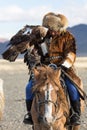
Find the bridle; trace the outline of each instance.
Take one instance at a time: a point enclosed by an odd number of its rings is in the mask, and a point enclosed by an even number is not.
[[[37,107],[38,119],[41,123],[43,120],[43,115],[41,115],[40,110],[41,105],[51,103],[54,105],[55,109],[55,113],[59,113],[60,107],[60,103],[58,103],[58,95],[57,93],[57,98],[56,102],[55,102],[51,100],[49,100],[49,93],[48,86],[49,84],[47,82],[46,86],[47,94],[47,99],[45,100],[38,100]],[[54,115],[54,120],[60,120],[58,119],[62,118],[63,115],[57,116],[57,114]],[[39,97],[39,93],[36,95]],[[40,98],[38,98],[38,99],[39,99]]]
[[[58,107],[58,104],[57,101],[55,102],[51,100],[49,100],[49,90],[48,90],[48,82],[46,86],[47,88],[46,89],[47,90],[47,99],[46,100],[40,101],[40,100],[38,101],[38,108],[40,108],[40,105],[42,105],[42,104],[47,104],[50,102],[55,106],[56,109]],[[39,109],[38,110],[39,110]]]

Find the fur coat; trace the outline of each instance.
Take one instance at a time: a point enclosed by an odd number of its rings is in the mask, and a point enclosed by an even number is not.
[[[74,63],[76,59],[76,42],[74,37],[70,32],[66,31],[67,32],[58,33],[55,35],[53,37],[50,44],[49,51],[49,57],[53,57],[55,57],[53,58],[51,58],[51,61],[49,62],[54,63],[58,66],[62,65],[64,66],[64,70],[66,74],[70,77],[71,80],[72,78],[72,82],[73,80],[76,85],[78,89],[78,87],[82,89],[83,89],[82,81],[81,80],[76,73],[75,69],[74,68]],[[58,57],[59,55],[59,58],[55,58],[56,57]]]

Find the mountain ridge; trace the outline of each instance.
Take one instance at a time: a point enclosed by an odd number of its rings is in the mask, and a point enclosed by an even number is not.
[[[80,56],[87,56],[87,24],[79,24],[74,26],[70,28],[67,29],[74,35],[74,36],[76,40],[77,50],[77,55]]]

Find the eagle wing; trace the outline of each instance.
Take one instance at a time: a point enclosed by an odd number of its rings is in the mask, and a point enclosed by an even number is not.
[[[25,27],[18,31],[18,33],[11,38],[9,43],[8,46],[10,46],[2,55],[3,59],[9,60],[11,62],[15,61],[19,54],[23,54],[24,53],[28,50],[29,50],[32,45],[38,46],[36,45],[42,43],[47,33],[47,31],[49,30],[44,27],[38,25],[34,26],[32,26],[26,25]]]
[[[30,26],[26,25],[27,26],[23,26],[25,27],[23,28],[16,33],[10,40],[8,44],[8,49],[4,52],[2,54],[3,59],[9,60],[11,62],[15,61],[20,53],[21,54],[22,54],[27,51],[27,50],[30,46],[30,36],[33,28],[36,28],[34,26]]]

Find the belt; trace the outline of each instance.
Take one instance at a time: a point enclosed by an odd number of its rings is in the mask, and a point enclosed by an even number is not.
[[[63,57],[61,56],[53,56],[51,57],[45,58],[45,61],[49,61],[48,62],[55,59],[63,59]]]

